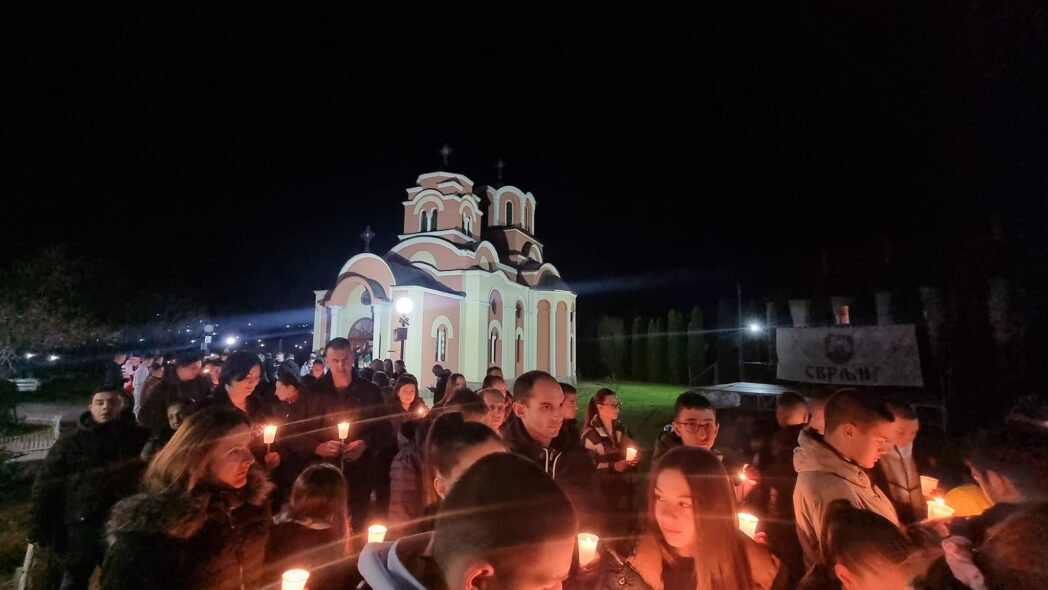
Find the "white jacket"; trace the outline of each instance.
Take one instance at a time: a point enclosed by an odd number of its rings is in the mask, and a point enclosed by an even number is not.
[[[804,552],[805,566],[809,567],[821,561],[820,543],[823,526],[823,518],[827,507],[833,500],[846,499],[856,507],[877,513],[898,526],[899,522],[893,505],[886,495],[874,485],[864,469],[842,457],[823,440],[822,436],[810,429],[804,429],[799,438],[800,445],[794,452],[794,466],[798,476],[794,494],[794,504],[798,536]]]

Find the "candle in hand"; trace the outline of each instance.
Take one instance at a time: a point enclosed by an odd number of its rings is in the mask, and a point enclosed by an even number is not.
[[[939,480],[935,478],[927,476],[920,476],[923,497],[931,497],[939,484]]]
[[[756,534],[756,530],[759,520],[756,516],[746,513],[738,513],[739,528],[752,539]]]
[[[597,547],[599,539],[597,535],[590,533],[580,533],[577,535],[579,554],[579,563],[583,566],[587,565],[595,559]]]
[[[383,542],[387,529],[385,526],[378,524],[369,526],[368,531],[368,542]]]
[[[281,590],[304,590],[305,586],[310,574],[307,570],[297,569],[293,569],[284,572],[282,575],[282,581]]]
[[[337,425],[338,429],[338,439],[344,440],[348,438],[349,430],[349,426],[350,426],[349,422],[342,422]]]
[[[626,460],[630,462],[634,461],[637,457],[638,451],[636,448],[626,448]]]
[[[947,505],[942,497],[936,497],[935,499],[927,502],[928,518],[930,520],[952,517],[955,511],[955,510]]]
[[[275,441],[275,437],[278,427],[275,425],[265,425],[263,431],[263,437],[265,445],[271,444]]]

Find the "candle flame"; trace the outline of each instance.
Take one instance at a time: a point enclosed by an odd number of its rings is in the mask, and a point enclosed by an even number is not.
[[[936,497],[935,500],[936,504],[941,505],[945,505],[945,501],[944,498],[940,497]]]

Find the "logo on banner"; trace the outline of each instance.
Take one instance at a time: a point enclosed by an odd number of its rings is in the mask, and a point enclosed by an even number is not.
[[[855,354],[854,341],[853,336],[829,333],[824,340],[826,357],[835,364],[843,364],[847,363],[853,359]]]

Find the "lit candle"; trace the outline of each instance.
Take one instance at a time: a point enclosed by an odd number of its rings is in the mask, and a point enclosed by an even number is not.
[[[368,531],[368,542],[383,542],[387,529],[385,526],[378,524],[369,526]]]
[[[930,497],[933,495],[935,489],[937,489],[939,484],[939,480],[935,478],[927,476],[920,476],[921,487],[923,496]]]
[[[349,430],[349,426],[350,426],[349,422],[342,422],[337,425],[338,429],[338,435],[339,439],[344,440],[348,438]]]
[[[425,407],[422,407],[418,408],[417,413],[419,416],[424,417],[426,414],[426,409]]]
[[[268,445],[274,442],[278,427],[275,425],[265,425],[263,431],[263,435],[264,443]]]
[[[593,561],[596,555],[597,546],[599,539],[597,535],[590,533],[580,533],[577,535],[579,554],[579,561],[580,565],[587,565]]]
[[[756,530],[759,520],[756,516],[746,513],[738,513],[737,515],[740,529],[752,539],[756,536]]]
[[[936,497],[935,499],[927,502],[928,515],[928,519],[931,520],[950,517],[954,515],[955,510],[947,505],[942,497]]]
[[[305,586],[310,574],[307,570],[299,569],[293,569],[284,572],[282,575],[282,581],[281,590],[304,590]]]
[[[630,462],[634,461],[637,457],[638,451],[636,448],[626,448],[626,460]]]

